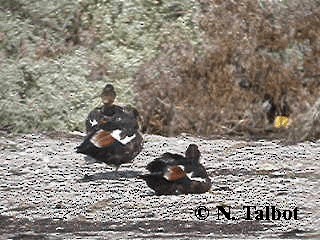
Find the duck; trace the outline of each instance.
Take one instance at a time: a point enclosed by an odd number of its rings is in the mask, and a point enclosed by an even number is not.
[[[92,111],[90,111],[85,121],[86,131],[87,135],[88,134],[96,129],[98,125],[100,120],[105,119],[106,116],[109,117],[113,116],[117,111],[118,113],[123,111],[123,107],[114,104],[115,99],[117,95],[113,86],[114,85],[107,83],[109,84],[106,84],[102,91],[100,95],[101,100],[103,104],[102,106],[94,108]]]
[[[192,194],[200,194],[209,191],[212,185],[211,181],[203,165],[199,162],[201,154],[196,144],[190,144],[187,149],[184,156],[178,154],[167,152],[161,155],[160,157],[155,159],[146,166],[146,169],[151,173],[138,175],[138,178],[143,179],[150,188],[154,190],[156,195],[169,195]]]
[[[128,163],[132,161],[141,151],[143,146],[143,137],[139,131],[139,127],[137,119],[138,117],[138,112],[132,107],[125,107],[116,111],[110,116],[106,115],[100,116],[100,120],[88,134],[80,145],[76,147],[76,153],[84,154],[94,159],[98,162],[102,162],[116,167],[115,172],[117,172],[121,164]]]

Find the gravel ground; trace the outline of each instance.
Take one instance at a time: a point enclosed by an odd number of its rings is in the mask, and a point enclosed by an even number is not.
[[[144,149],[132,164],[122,165],[117,175],[112,168],[100,163],[94,163],[75,153],[74,149],[81,141],[82,137],[58,133],[48,135],[38,134],[8,136],[1,132],[0,143],[0,239],[11,239],[144,239],[152,237],[163,239],[235,238],[239,239],[276,238],[320,238],[320,141],[287,146],[275,141],[262,140],[258,141],[228,140],[207,140],[186,136],[174,138],[146,135]],[[190,143],[197,143],[202,154],[201,162],[205,165],[214,185],[209,193],[198,195],[166,196],[155,196],[142,180],[135,177],[145,171],[146,164],[159,155],[167,151],[182,153]],[[262,220],[245,220],[243,206],[253,205],[260,209],[266,206],[275,206],[281,210],[298,208],[298,219],[272,221]],[[223,217],[217,219],[217,206],[231,206],[231,212],[236,220],[228,220]],[[210,215],[204,220],[199,220],[195,215],[195,209],[200,206],[206,206]]]

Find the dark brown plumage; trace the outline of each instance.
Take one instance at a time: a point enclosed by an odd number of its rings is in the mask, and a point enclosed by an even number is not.
[[[143,139],[139,131],[138,118],[138,113],[135,108],[127,107],[121,107],[114,105],[108,105],[112,102],[108,102],[108,104],[104,104],[104,106],[94,111],[90,112],[86,121],[87,129],[87,135],[82,144],[77,147],[77,153],[81,153],[89,156],[100,162],[103,162],[107,164],[116,166],[116,171],[121,164],[130,162],[142,151]],[[108,84],[104,89],[103,94],[111,94],[113,88],[108,87]]]
[[[114,105],[114,101],[116,97],[116,93],[112,84],[107,84],[103,89],[100,95],[103,105],[92,110],[88,115],[85,121],[86,131],[88,133],[89,133],[97,128],[97,126],[101,120],[105,119],[108,117],[112,117],[115,113],[119,113],[123,111],[123,107],[116,105]]]
[[[146,168],[151,173],[142,175],[138,177],[145,180],[148,186],[158,195],[194,194],[205,193],[211,188],[211,181],[205,169],[199,162],[200,153],[196,144],[190,144],[186,152],[185,157],[178,154],[166,153],[148,164]]]

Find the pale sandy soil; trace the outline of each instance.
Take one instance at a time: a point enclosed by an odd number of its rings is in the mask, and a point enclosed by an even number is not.
[[[35,134],[11,136],[1,133],[0,144],[0,239],[147,239],[152,236],[161,239],[235,238],[239,239],[274,238],[320,238],[320,142],[312,143],[308,142],[290,146],[282,145],[276,141],[211,140],[189,137],[168,138],[149,135],[145,136],[144,150],[133,163],[121,166],[118,175],[114,173],[112,168],[105,165],[85,160],[83,155],[76,154],[73,148],[80,143],[82,138],[64,134]],[[169,151],[182,153],[190,143],[197,143],[202,154],[201,161],[205,166],[214,184],[210,192],[200,195],[166,196],[155,196],[142,180],[135,178],[140,173],[145,172],[144,166],[159,154]],[[242,209],[244,205],[266,206],[273,205],[281,209],[292,209],[298,206],[298,220],[264,221],[244,221],[244,213]],[[233,215],[237,220],[217,220],[216,205],[231,206]],[[211,213],[206,220],[198,220],[194,214],[194,209],[201,205],[206,206]]]

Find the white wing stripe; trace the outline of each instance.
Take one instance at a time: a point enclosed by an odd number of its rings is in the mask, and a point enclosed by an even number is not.
[[[125,145],[126,144],[128,143],[136,137],[136,134],[135,134],[131,136],[126,136],[126,137],[121,139],[121,130],[117,129],[111,132],[111,136],[117,140],[118,141]]]
[[[186,174],[190,180],[194,181],[205,182],[206,182],[206,179],[199,177],[192,177],[192,173],[193,175],[192,171],[191,173]]]
[[[95,119],[91,120],[90,118],[89,121],[92,127],[98,124],[97,120]]]
[[[185,170],[185,166],[181,165],[178,165],[178,167],[182,169],[184,172]]]

